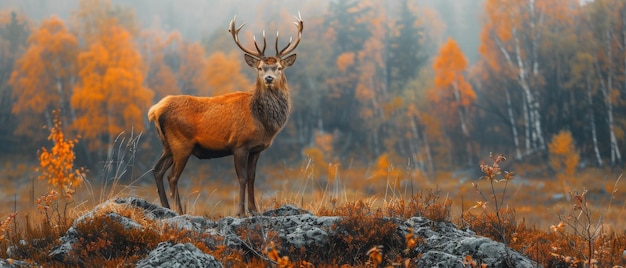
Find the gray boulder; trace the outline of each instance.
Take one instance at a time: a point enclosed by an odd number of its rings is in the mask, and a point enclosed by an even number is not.
[[[136,267],[141,268],[171,267],[175,268],[182,267],[188,267],[192,268],[197,267],[216,268],[220,268],[223,266],[214,257],[203,252],[190,243],[180,244],[173,244],[170,242],[162,242],[157,247],[157,248],[150,252],[147,257],[138,262]]]
[[[422,217],[413,217],[404,222],[399,228],[399,232],[403,236],[407,235],[411,227],[414,235],[422,238],[426,241],[414,249],[422,257],[417,260],[417,267],[465,267],[463,263],[465,257],[469,256],[480,265],[484,263],[489,267],[493,267],[497,268],[504,267],[537,267],[537,264],[517,252],[507,248],[503,243],[497,242],[485,237],[477,236],[473,231],[467,230],[461,230],[451,223],[443,222],[434,222]]]
[[[117,214],[113,208],[117,206],[132,206],[130,207],[141,209],[147,219],[156,220],[173,217],[177,215],[175,212],[169,209],[158,206],[138,198],[128,197],[130,198],[119,198],[108,200],[97,206],[92,210],[75,220],[72,225],[65,234],[60,239],[61,244],[58,246],[53,248],[49,255],[49,256],[58,261],[64,261],[66,256],[72,249],[73,244],[77,242],[82,235],[77,231],[76,226],[85,221],[93,218],[97,215],[104,215],[121,224],[126,229],[137,229],[141,230],[144,228],[142,225],[127,217]]]
[[[266,211],[261,215],[266,216],[274,217],[278,216],[294,216],[304,214],[312,214],[311,212],[304,210],[292,205],[288,204],[280,207],[276,209]]]
[[[245,218],[238,218],[226,217],[215,222],[214,224],[215,228],[214,232],[225,238],[226,245],[230,247],[245,247],[242,240],[237,234],[246,230],[273,231],[277,232],[284,248],[315,248],[329,245],[329,236],[333,231],[333,225],[342,218],[325,216],[319,217],[300,209],[287,205],[276,210],[268,211],[263,215],[286,215],[284,216],[256,216]]]
[[[122,205],[126,204],[130,206],[135,208],[139,208],[143,210],[144,214],[148,219],[155,220],[166,219],[178,216],[176,212],[168,208],[165,208],[161,206],[154,204],[142,199],[133,197],[129,197],[125,198],[118,198],[107,201],[108,202],[113,202],[116,204]]]

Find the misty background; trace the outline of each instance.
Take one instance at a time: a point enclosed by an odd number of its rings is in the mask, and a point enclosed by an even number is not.
[[[111,3],[131,8],[135,14],[142,28],[155,28],[167,31],[179,31],[185,39],[197,41],[209,38],[216,34],[227,34],[228,24],[234,15],[238,15],[240,21],[273,21],[269,14],[263,11],[274,10],[283,10],[297,15],[298,10],[302,12],[303,19],[318,16],[325,13],[331,0],[307,0],[303,1],[281,0],[250,1],[214,0],[210,1],[190,0],[171,1],[167,0],[134,0],[130,1],[118,0],[112,0]],[[457,40],[469,60],[474,62],[478,55],[479,34],[481,26],[480,21],[484,0],[415,0],[416,6],[431,9],[437,13],[439,19],[445,24],[443,38],[450,36]],[[72,12],[77,9],[79,0],[60,0],[56,1],[42,0],[2,0],[0,4],[0,9],[11,9],[26,15],[32,20],[39,21],[54,14],[64,19],[68,19]],[[256,33],[263,29],[265,25],[253,25],[249,23],[246,30]],[[395,5],[394,1],[381,1],[390,6]]]

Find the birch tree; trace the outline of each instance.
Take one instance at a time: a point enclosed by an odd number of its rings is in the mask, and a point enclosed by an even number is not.
[[[604,0],[599,0],[591,3],[585,18],[589,30],[593,38],[590,40],[584,40],[588,44],[587,48],[592,56],[593,64],[593,68],[605,108],[606,122],[608,129],[609,138],[610,164],[614,165],[622,161],[621,151],[618,142],[618,132],[623,133],[617,123],[615,116],[615,109],[620,97],[620,88],[624,89],[626,86],[624,81],[626,78],[620,75],[626,68],[626,55],[623,48],[626,44],[624,39],[618,37],[624,30],[620,29],[624,26],[622,11],[625,7],[624,1]]]
[[[538,53],[542,38],[540,29],[542,21],[542,10],[537,8],[536,0],[517,0],[509,1],[487,0],[485,4],[486,21],[481,36],[480,54],[485,59],[491,69],[510,79],[511,88],[520,90],[521,98],[517,101],[521,101],[523,119],[525,155],[547,149],[544,137],[539,96],[543,78],[540,61]]]

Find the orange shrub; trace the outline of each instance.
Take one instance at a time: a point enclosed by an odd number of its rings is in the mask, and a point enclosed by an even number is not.
[[[566,176],[570,176],[574,175],[580,158],[578,150],[576,148],[571,132],[566,130],[564,130],[553,136],[551,141],[549,145],[550,165],[558,172],[564,172]]]
[[[54,110],[54,124],[50,131],[49,139],[54,143],[53,147],[49,150],[45,148],[42,148],[39,154],[39,158],[40,166],[38,170],[41,174],[39,177],[40,180],[47,180],[48,184],[55,186],[72,186],[76,187],[82,183],[84,175],[84,168],[74,169],[74,162],[75,158],[74,149],[77,140],[70,140],[66,139],[61,127],[62,123],[59,117],[59,112]]]

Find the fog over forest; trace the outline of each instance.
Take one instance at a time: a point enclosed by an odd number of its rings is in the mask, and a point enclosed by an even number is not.
[[[226,30],[229,22],[236,13],[240,18],[250,21],[273,21],[264,11],[279,9],[296,14],[300,10],[304,19],[322,14],[327,11],[329,0],[305,0],[301,1],[283,0],[256,0],[252,1],[238,0],[181,0],[177,1],[167,0],[114,0],[110,2],[126,7],[132,8],[143,27],[161,29],[165,31],[177,30],[188,40],[201,40],[213,35],[215,31]],[[477,56],[477,47],[479,42],[480,16],[483,0],[415,0],[418,6],[435,10],[444,23],[447,34],[458,40],[466,55],[472,62]],[[68,19],[72,11],[77,9],[79,0],[4,0],[0,2],[0,9],[10,8],[25,14],[31,19],[40,20],[54,14],[64,19]],[[250,32],[262,29],[264,25],[248,25]],[[388,1],[389,5],[393,5],[393,1]]]

